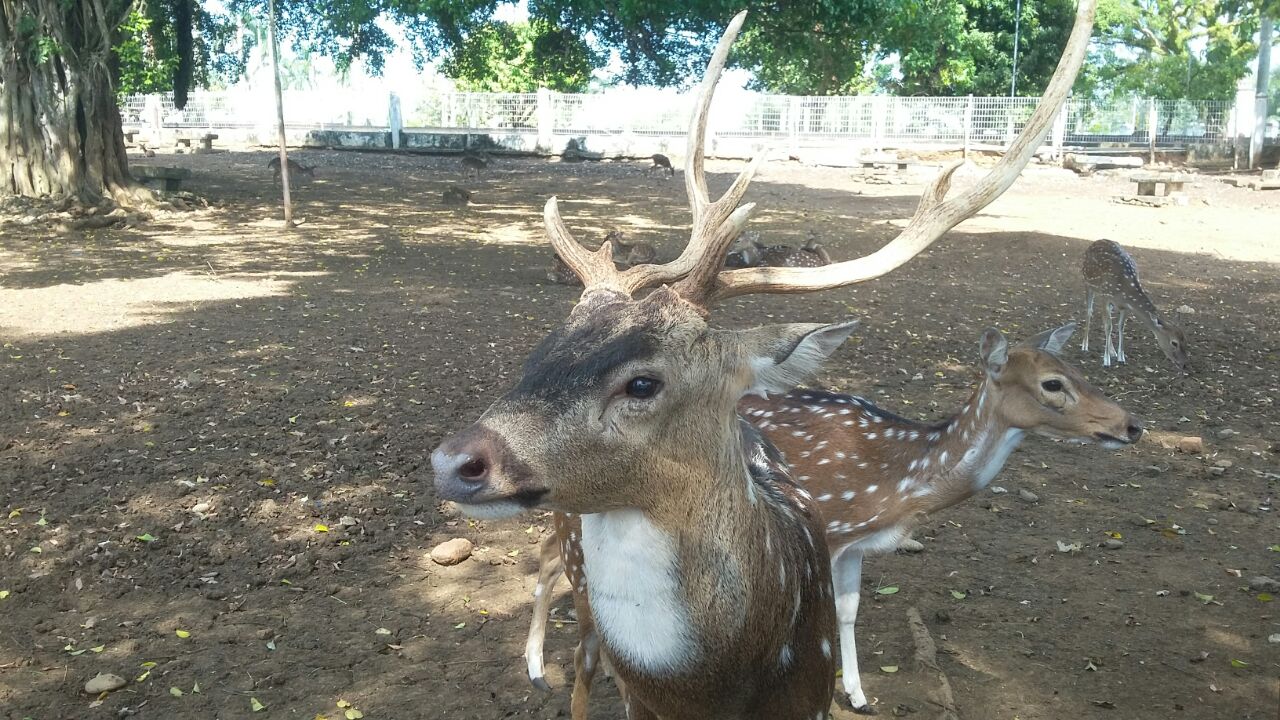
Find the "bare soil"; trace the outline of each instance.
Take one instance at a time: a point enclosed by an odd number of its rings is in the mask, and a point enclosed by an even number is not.
[[[548,284],[539,210],[556,193],[570,227],[585,240],[619,227],[674,256],[689,222],[681,181],[645,175],[643,162],[572,165],[512,158],[470,181],[453,158],[300,152],[318,176],[298,189],[300,229],[282,230],[266,152],[134,159],[192,168],[191,189],[210,200],[210,209],[160,217],[139,227],[64,234],[0,224],[0,718],[340,718],[352,707],[371,719],[567,717],[575,629],[562,599],[547,644],[552,694],[528,685],[521,658],[543,516],[479,523],[455,516],[434,497],[427,455],[443,437],[474,419],[514,378],[527,351],[575,302],[574,289]],[[1280,196],[1231,188],[1209,179],[1192,186],[1189,207],[1141,208],[1110,201],[1134,187],[1121,176],[1078,177],[1049,169],[1031,169],[1006,196],[898,272],[862,286],[813,296],[744,298],[716,311],[721,325],[864,317],[863,329],[831,362],[820,383],[868,395],[904,415],[936,420],[959,406],[974,381],[977,337],[989,325],[1021,338],[1083,314],[1079,260],[1087,242],[1106,235],[1132,248],[1149,291],[1167,312],[1183,306],[1195,373],[1176,378],[1145,331],[1131,330],[1128,365],[1107,370],[1073,346],[1069,358],[1153,428],[1140,445],[1117,453],[1029,439],[994,484],[1011,492],[986,495],[929,519],[918,534],[926,552],[870,559],[858,635],[867,689],[882,714],[936,718],[936,674],[914,670],[907,609],[917,608],[930,629],[962,717],[1055,720],[1061,718],[1275,718],[1280,710],[1280,604],[1248,586],[1251,576],[1280,577],[1278,364],[1280,288]],[[800,246],[811,229],[838,259],[876,249],[910,216],[924,175],[898,185],[868,184],[845,170],[766,165],[751,192],[764,238]],[[473,539],[477,552],[457,567],[434,566],[425,552],[452,536]],[[99,671],[123,676],[126,687],[99,700],[81,689]],[[476,190],[470,208],[443,208],[439,193],[453,181]],[[611,684],[600,682],[593,717],[624,717]],[[1204,437],[1204,454],[1178,454],[1171,446],[1180,436]],[[737,164],[712,163],[721,189]]]

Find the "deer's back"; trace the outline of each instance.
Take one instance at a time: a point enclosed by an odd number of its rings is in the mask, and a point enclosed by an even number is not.
[[[1098,292],[1108,295],[1123,297],[1132,297],[1144,294],[1138,275],[1138,269],[1132,258],[1119,244],[1106,238],[1093,242],[1086,251],[1082,267],[1082,273],[1088,286]]]

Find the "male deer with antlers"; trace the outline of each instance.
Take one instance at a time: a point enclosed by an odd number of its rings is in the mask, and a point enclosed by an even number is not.
[[[892,551],[926,516],[970,498],[991,483],[1026,433],[1112,448],[1135,442],[1143,433],[1139,423],[1056,356],[1076,328],[1071,323],[1011,348],[998,330],[986,330],[979,346],[985,377],[963,408],[944,422],[930,425],[901,418],[859,397],[818,390],[797,390],[775,399],[746,398],[738,411],[781,450],[796,480],[816,499],[826,522],[826,541],[830,551],[840,631],[843,685],[851,706],[858,711],[868,707],[858,670],[854,630],[860,595],[862,557]],[[544,542],[526,657],[533,682],[542,688],[542,645],[553,585],[563,569],[575,587],[580,581],[582,556],[576,518],[556,517],[555,530]],[[583,718],[598,644],[589,619],[581,625],[573,703],[584,710],[575,720]]]
[[[1083,0],[1071,40],[1044,100],[994,171],[954,199],[945,199],[956,162],[928,187],[913,220],[898,238],[868,257],[818,268],[755,268],[721,272],[722,260],[755,206],[738,206],[759,163],[758,156],[717,201],[708,199],[703,152],[707,116],[713,91],[746,13],[731,22],[711,59],[691,121],[684,177],[693,217],[691,240],[679,257],[667,264],[615,269],[609,243],[592,253],[573,240],[552,197],[543,215],[554,251],[581,277],[587,289],[565,323],[548,335],[526,362],[520,381],[473,425],[442,443],[431,456],[439,495],[475,515],[506,516],[531,507],[581,515],[582,576],[574,588],[598,634],[601,651],[613,666],[631,719],[729,718],[796,720],[827,717],[834,684],[835,607],[820,520],[811,497],[793,484],[774,447],[735,412],[744,395],[787,392],[849,336],[852,325],[780,325],[737,331],[709,329],[704,316],[715,302],[742,294],[803,292],[835,288],[882,276],[899,267],[1008,188],[1039,145],[1076,75],[1092,25],[1093,1]],[[640,300],[633,294],[651,286],[660,288]]]

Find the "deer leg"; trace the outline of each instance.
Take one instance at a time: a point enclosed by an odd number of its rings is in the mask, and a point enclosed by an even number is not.
[[[543,647],[554,587],[564,568],[560,552],[558,535],[552,531],[543,539],[539,551],[539,571],[537,583],[534,591],[533,616],[526,643],[525,654],[528,676],[532,684],[539,689],[546,691],[551,689],[544,676]]]
[[[574,652],[575,676],[571,699],[571,720],[587,720],[587,714],[594,675],[600,664],[599,634],[594,630],[594,623],[589,611],[584,613],[580,609],[578,616],[580,642]]]
[[[1109,301],[1104,308],[1104,330],[1106,338],[1103,361],[1103,367],[1110,367],[1112,356],[1115,352],[1112,340],[1113,322],[1113,304]]]
[[[832,570],[836,609],[839,624],[843,687],[846,697],[837,700],[846,700],[854,712],[871,713],[862,687],[858,667],[855,636],[855,623],[860,600],[860,585],[863,554],[859,551],[850,549],[838,553],[832,563]]]
[[[1081,352],[1088,352],[1091,321],[1094,309],[1094,303],[1095,297],[1093,289],[1087,289],[1086,306],[1086,312],[1084,334],[1083,341],[1081,347]]]
[[[1117,336],[1116,344],[1117,350],[1117,361],[1122,364],[1126,362],[1124,350],[1124,335],[1125,323],[1127,314],[1125,309],[1121,308],[1118,313]]]

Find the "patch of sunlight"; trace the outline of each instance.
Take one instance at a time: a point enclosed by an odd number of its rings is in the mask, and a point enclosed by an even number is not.
[[[484,233],[484,242],[498,244],[541,244],[545,242],[541,227],[531,222],[512,223],[490,226]]]
[[[294,281],[279,279],[280,273],[212,277],[206,274],[174,272],[162,276],[132,279],[110,279],[84,284],[64,284],[38,288],[0,289],[0,324],[7,336],[15,338],[33,338],[64,334],[75,335],[119,330],[168,321],[174,314],[199,309],[202,303],[288,295]],[[318,275],[323,273],[291,273],[290,275]]]
[[[1206,635],[1208,640],[1221,646],[1241,653],[1245,653],[1249,651],[1251,646],[1249,641],[1241,634],[1233,632],[1229,632],[1220,628],[1210,627],[1206,629]]]

